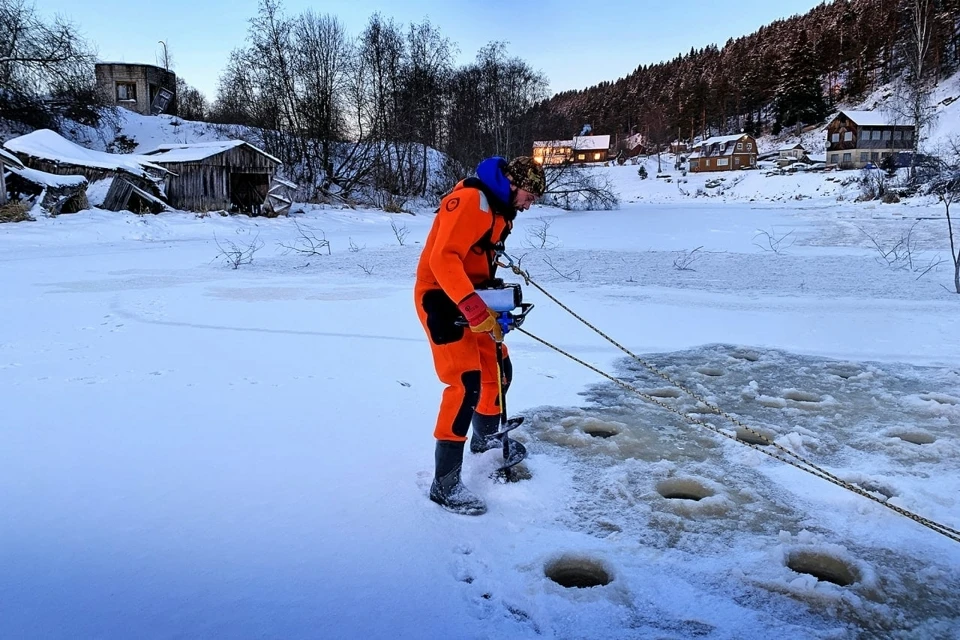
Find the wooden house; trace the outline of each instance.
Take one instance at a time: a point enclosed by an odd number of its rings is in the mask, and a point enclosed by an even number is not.
[[[610,135],[581,135],[568,140],[535,141],[533,147],[533,155],[534,161],[548,166],[570,163],[583,164],[608,161],[610,154]]]
[[[280,202],[273,198],[268,203],[268,195],[277,195],[284,184],[276,183],[274,178],[281,161],[250,144],[240,140],[231,140],[184,144],[166,144],[143,155],[147,160],[168,170],[165,187],[167,200],[174,208],[195,211],[224,210],[256,215],[276,211],[270,206],[272,202],[279,207]]]
[[[572,140],[553,140],[549,141],[534,141],[533,146],[533,158],[535,162],[546,166],[559,165],[570,162],[572,157]]]
[[[603,162],[607,161],[609,157],[610,143],[611,135],[586,135],[584,136],[575,136],[572,141],[571,152],[572,161],[579,164]]]
[[[797,144],[785,146],[777,150],[777,155],[775,159],[777,166],[781,168],[801,160],[806,156],[806,152],[804,148],[801,144]]]
[[[693,145],[693,150],[688,157],[690,172],[704,172],[727,171],[752,168],[756,166],[758,151],[756,141],[753,137],[747,134],[736,134],[732,135],[712,137],[697,144]]]
[[[862,168],[871,163],[878,165],[885,158],[899,151],[912,150],[915,133],[915,125],[901,123],[881,112],[873,111],[842,111],[826,126],[826,152],[828,164],[846,169]]]

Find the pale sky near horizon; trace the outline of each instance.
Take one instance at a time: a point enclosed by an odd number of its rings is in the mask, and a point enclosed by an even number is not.
[[[283,0],[284,12],[294,15],[308,8],[316,13],[337,15],[351,35],[358,36],[375,11],[403,25],[428,19],[459,48],[457,63],[471,62],[480,48],[493,40],[508,42],[508,54],[520,57],[549,77],[551,93],[583,88],[625,76],[641,65],[669,60],[682,53],[711,44],[723,45],[728,39],[746,35],[775,20],[806,12],[823,0],[741,0],[733,5],[712,0],[688,0],[678,3],[661,0],[542,0],[531,2],[496,0],[469,3],[464,0],[408,0],[393,3],[371,0]],[[167,0],[155,3],[136,3],[129,0],[37,0],[36,7],[46,18],[58,13],[70,19],[98,51],[100,60],[160,64],[164,39],[172,58],[172,70],[211,99],[215,98],[218,78],[232,50],[244,45],[250,19],[256,15],[258,0]]]

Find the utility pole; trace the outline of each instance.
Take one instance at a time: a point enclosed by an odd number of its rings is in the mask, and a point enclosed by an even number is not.
[[[162,44],[164,49],[163,60],[163,65],[165,70],[169,72],[169,62],[167,50],[167,45],[165,41],[161,40],[157,42]]]

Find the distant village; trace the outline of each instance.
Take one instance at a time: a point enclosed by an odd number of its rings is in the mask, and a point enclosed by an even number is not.
[[[908,166],[910,161],[907,154],[913,147],[914,127],[874,111],[840,111],[824,128],[826,155],[811,154],[799,143],[761,154],[755,137],[744,133],[711,137],[693,142],[677,140],[662,148],[647,145],[642,135],[635,134],[612,141],[612,135],[593,135],[591,126],[586,125],[580,133],[569,140],[535,141],[532,151],[534,159],[545,166],[572,164],[616,163],[623,164],[634,158],[668,151],[677,157],[677,168],[696,173],[759,169],[759,162],[770,162],[778,169],[792,171],[800,170],[829,171],[879,167],[884,163],[893,163],[894,167]]]
[[[140,154],[118,154],[88,150],[46,128],[7,141],[0,150],[0,205],[10,198],[41,197],[40,206],[53,215],[83,210],[91,205],[91,196],[96,196],[95,204],[105,209],[155,213],[167,210],[209,211],[218,210],[273,216],[287,214],[297,185],[276,176],[281,160],[242,140],[180,144],[172,142]],[[761,154],[754,136],[742,133],[691,141],[676,140],[659,148],[649,145],[641,134],[618,136],[594,132],[589,124],[571,139],[534,141],[531,153],[536,162],[551,167],[636,162],[639,157],[668,151],[675,159],[674,169],[696,173],[740,171],[763,169],[778,171],[829,171],[877,167],[886,162],[900,167],[910,163],[905,154],[913,147],[914,127],[870,111],[840,111],[823,129],[826,153],[817,156],[798,144]],[[100,63],[96,65],[97,86],[115,105],[149,117],[176,111],[176,74],[166,69],[146,64]]]

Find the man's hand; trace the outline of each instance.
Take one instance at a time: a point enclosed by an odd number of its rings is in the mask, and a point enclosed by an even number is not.
[[[460,302],[458,306],[468,323],[471,331],[478,333],[490,333],[495,341],[503,342],[503,331],[497,319],[496,313],[490,309],[479,295],[475,292],[469,295]]]

